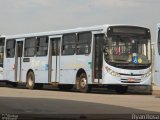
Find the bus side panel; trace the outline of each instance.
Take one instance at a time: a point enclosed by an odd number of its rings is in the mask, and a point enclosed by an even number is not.
[[[31,57],[29,58],[24,58],[22,66],[22,73],[23,79],[22,77],[23,82],[26,82],[26,79],[27,73],[30,69],[31,70],[34,72],[36,83],[48,83],[48,61],[47,57],[43,57],[39,58],[41,57],[34,58],[36,57]],[[24,61],[28,59],[29,61],[30,62],[25,62],[27,61]]]
[[[156,44],[157,45],[153,47],[155,47],[155,51],[154,62],[154,78],[153,83],[156,85],[160,85],[160,56],[158,52],[158,45]]]
[[[87,75],[88,84],[92,84],[92,78],[91,80],[92,76],[92,60],[91,56],[93,55],[89,54],[91,55],[78,55],[76,56],[76,60],[77,68],[75,69],[79,70],[80,68],[84,69]]]
[[[154,77],[154,81],[153,81],[155,85],[156,85],[160,86],[160,79],[159,81],[160,76],[160,72],[159,71],[154,73],[155,74]]]
[[[65,69],[67,70],[60,70],[60,79],[59,83],[62,84],[75,84],[75,80],[76,76],[75,76],[77,72],[76,70],[69,70]]]
[[[158,49],[158,40],[159,36],[158,38],[159,33],[159,29],[158,26],[160,26],[160,25],[157,26],[157,30],[155,44],[152,48],[154,49],[153,58],[153,63],[154,61],[153,66],[154,64],[153,68],[154,72],[153,70],[154,74],[153,73],[154,77],[152,78],[154,78],[153,82],[155,85],[159,85],[160,87],[160,78],[159,80],[160,76],[160,57]]]
[[[61,56],[60,61],[60,79],[59,83],[66,84],[75,84],[76,74],[77,73],[76,66],[75,56],[76,57],[75,55],[68,55],[66,56]]]
[[[48,57],[46,56],[42,57],[37,57],[36,59],[36,63],[37,65],[35,67],[35,77],[36,83],[48,83]]]
[[[30,58],[23,58],[27,60],[28,59],[29,59],[29,62],[23,62],[26,60],[23,60],[22,69],[22,78],[23,82],[27,82],[26,81],[27,72],[30,70],[32,70],[34,72],[35,78],[35,82],[38,83],[48,83],[48,58],[46,57],[36,57],[38,58],[34,57],[30,57]]]
[[[24,70],[22,67],[21,76],[21,81],[25,83],[26,83],[26,80],[27,70]]]
[[[15,82],[15,58],[8,58],[10,59],[5,58],[4,63],[4,80],[8,80],[14,82]]]
[[[26,82],[27,73],[29,70],[33,70],[31,71],[35,72],[35,69],[36,61],[34,57],[25,57],[23,58],[22,67],[22,82]]]

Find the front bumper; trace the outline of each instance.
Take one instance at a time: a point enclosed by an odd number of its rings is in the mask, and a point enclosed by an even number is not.
[[[112,75],[107,73],[108,74],[103,75],[102,79],[103,78],[101,82],[103,84],[113,84],[124,85],[122,84],[127,85],[151,85],[151,75],[150,75],[147,77],[138,76],[134,76],[120,75],[119,77],[113,76]]]

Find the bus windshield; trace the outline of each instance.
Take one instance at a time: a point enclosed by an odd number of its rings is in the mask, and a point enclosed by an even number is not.
[[[125,33],[126,34],[120,33],[116,33],[112,34],[109,34],[106,39],[105,42],[105,46],[104,53],[106,62],[112,65],[120,68],[133,69],[143,69],[149,67],[151,64],[151,43],[150,39],[147,35],[143,34]]]

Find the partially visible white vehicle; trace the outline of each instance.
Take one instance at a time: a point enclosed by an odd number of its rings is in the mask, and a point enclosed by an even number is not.
[[[4,80],[3,75],[3,62],[4,58],[3,60],[4,56],[4,50],[5,36],[4,35],[0,35],[0,81],[3,81]]]
[[[157,24],[156,33],[156,39],[153,44],[153,49],[154,47],[153,51],[154,49],[154,55],[153,53],[154,57],[154,59],[153,57],[154,61],[153,63],[154,63],[153,69],[154,69],[153,75],[154,74],[153,78],[154,77],[153,83],[158,86],[160,86],[160,23]]]

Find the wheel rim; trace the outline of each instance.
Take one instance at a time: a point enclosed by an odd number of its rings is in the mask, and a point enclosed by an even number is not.
[[[29,77],[28,82],[29,86],[33,86],[33,81],[31,77]]]
[[[80,86],[81,88],[85,88],[87,83],[87,82],[86,78],[82,78],[80,81]]]

